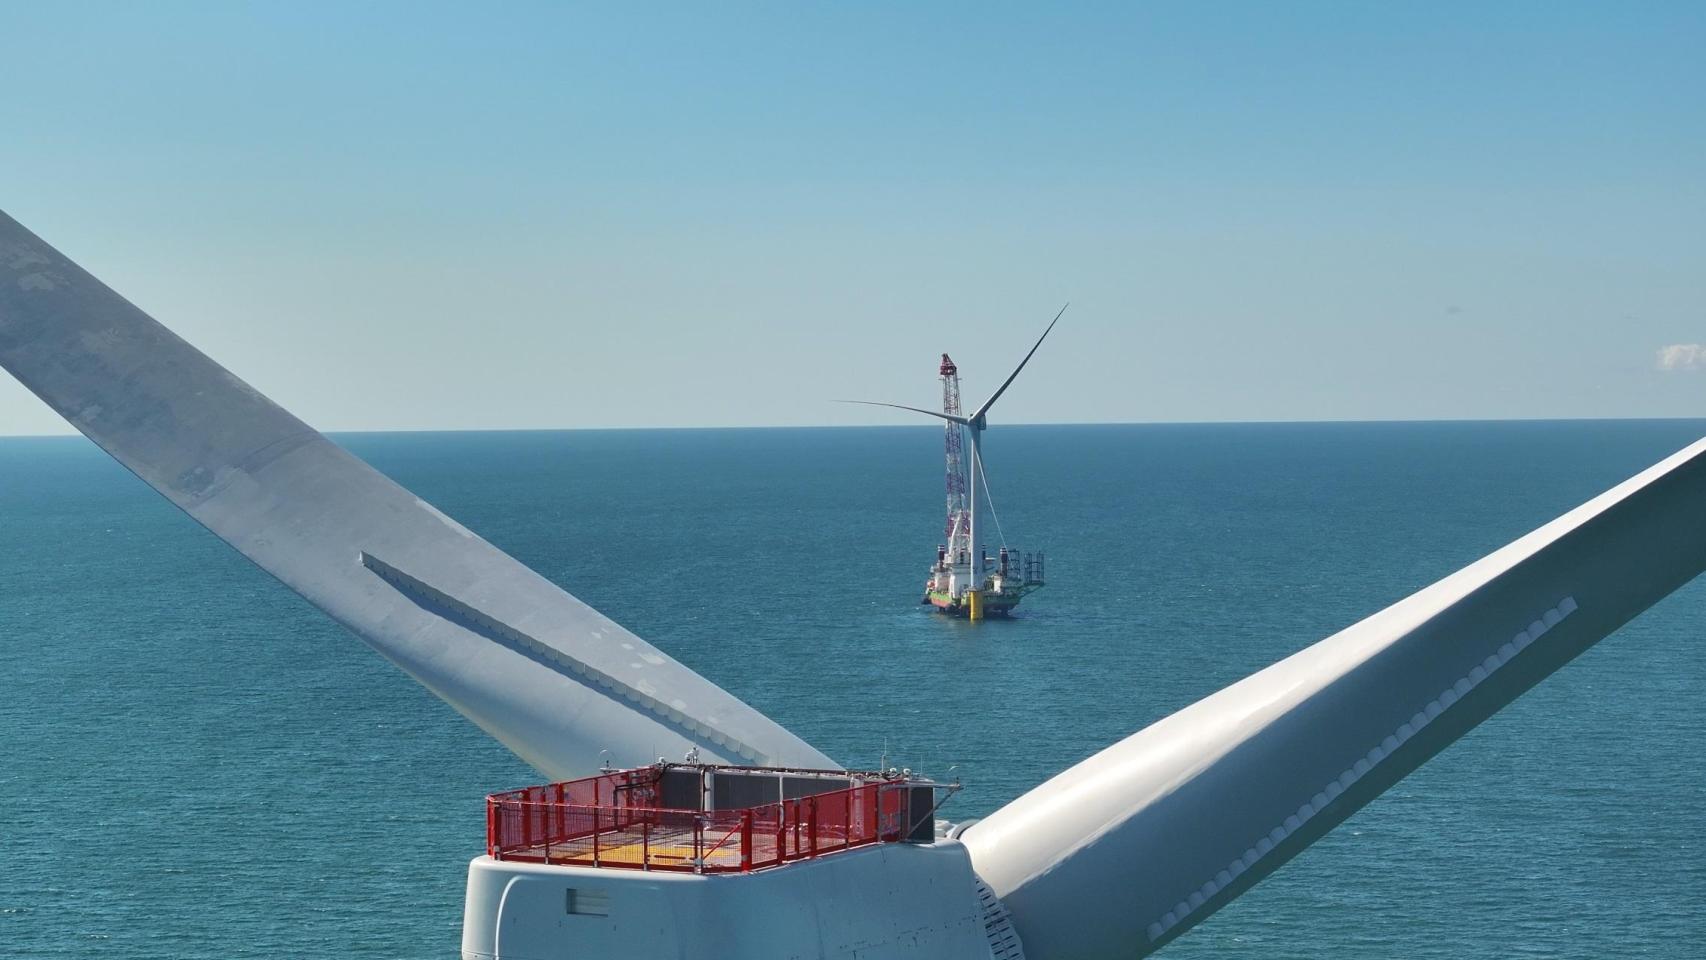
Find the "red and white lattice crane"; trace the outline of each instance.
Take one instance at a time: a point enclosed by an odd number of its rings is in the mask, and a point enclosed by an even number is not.
[[[968,563],[972,547],[970,537],[970,517],[967,500],[968,480],[964,457],[964,425],[955,419],[945,423],[946,485],[946,518],[944,532],[947,554],[957,563]],[[948,354],[943,353],[939,370],[943,386],[943,414],[958,419],[961,415],[958,370]]]

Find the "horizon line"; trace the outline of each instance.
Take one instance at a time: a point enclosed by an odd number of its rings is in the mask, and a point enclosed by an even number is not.
[[[1675,416],[1617,417],[1462,417],[1180,420],[1084,421],[1033,421],[999,424],[1004,427],[1200,426],[1430,424],[1461,423],[1558,423],[1617,422],[1636,423],[1706,421],[1705,414],[1697,417]],[[776,430],[896,429],[941,429],[933,424],[864,423],[860,424],[774,424],[519,427],[439,428],[361,428],[316,430],[324,435],[506,433]],[[88,438],[74,429],[68,432],[53,433],[0,434],[0,440]]]

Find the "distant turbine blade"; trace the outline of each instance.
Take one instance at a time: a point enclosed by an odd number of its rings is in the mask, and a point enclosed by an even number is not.
[[[0,212],[0,365],[132,472],[231,546],[326,613],[522,758],[554,780],[593,773],[603,755],[622,767],[697,750],[707,759],[738,764],[832,766],[829,758],[747,705],[584,604],[339,447],[166,329],[5,214]],[[264,642],[269,638],[209,637],[225,642]]]
[[[1069,301],[1061,309],[1018,366],[1006,380],[967,420],[972,423],[979,422],[1019,374],[1032,356],[1069,306]]]
[[[938,418],[947,421],[964,425],[969,423],[967,418],[947,414],[937,411],[896,404],[880,402],[855,400],[838,400],[833,402],[854,404],[880,406],[910,411]]]
[[[1088,958],[1145,957],[1202,921],[1547,676],[1706,569],[1706,440],[1702,440],[1508,545],[1360,622],[1157,722],[1063,772],[974,824],[961,835],[976,871],[1006,906],[1029,956]]]

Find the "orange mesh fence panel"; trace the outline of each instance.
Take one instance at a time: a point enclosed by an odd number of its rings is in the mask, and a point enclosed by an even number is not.
[[[853,846],[874,843],[878,837],[878,808],[881,789],[879,785],[870,785],[849,791],[849,804],[848,845]]]
[[[596,808],[576,807],[549,802],[534,802],[518,800],[491,800],[489,806],[490,855],[500,859],[553,861],[576,857],[583,848],[589,857],[598,836],[601,811]],[[608,821],[609,812],[603,812],[603,819]]]
[[[797,799],[785,801],[776,805],[778,812],[777,837],[778,856],[783,861],[795,860],[807,855],[809,845],[807,808],[805,800]]]
[[[646,864],[650,869],[694,871],[700,843],[700,815],[691,811],[664,811],[652,811],[641,830],[641,839]]]
[[[744,809],[701,812],[657,809],[659,775],[650,769],[607,774],[578,781],[515,790],[488,797],[487,848],[493,858],[567,864],[686,871],[722,872],[751,870],[867,844],[905,839],[914,824],[909,823],[911,786],[905,783],[867,783],[851,788]]]
[[[852,791],[837,791],[816,796],[816,852],[820,854],[844,848],[847,844],[852,811],[851,807]]]
[[[786,843],[789,835],[787,811],[790,803],[775,803],[751,809],[751,824],[748,847],[749,867],[754,869],[781,863],[786,859]]]
[[[738,871],[743,867],[745,811],[717,811],[704,814],[700,846],[703,868],[708,872]]]
[[[909,788],[904,786],[879,789],[877,796],[877,839],[886,842],[901,840],[909,831],[912,825],[906,822],[909,813],[910,795]]]

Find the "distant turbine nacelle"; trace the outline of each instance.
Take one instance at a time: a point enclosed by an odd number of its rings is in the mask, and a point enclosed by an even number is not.
[[[977,435],[987,428],[987,413],[1013,382],[1070,305],[1066,303],[1061,309],[1017,367],[987,400],[968,416],[957,416],[942,412],[887,402],[855,400],[842,400],[837,402],[888,407],[922,414],[969,427],[973,432],[973,443],[977,443]]]

